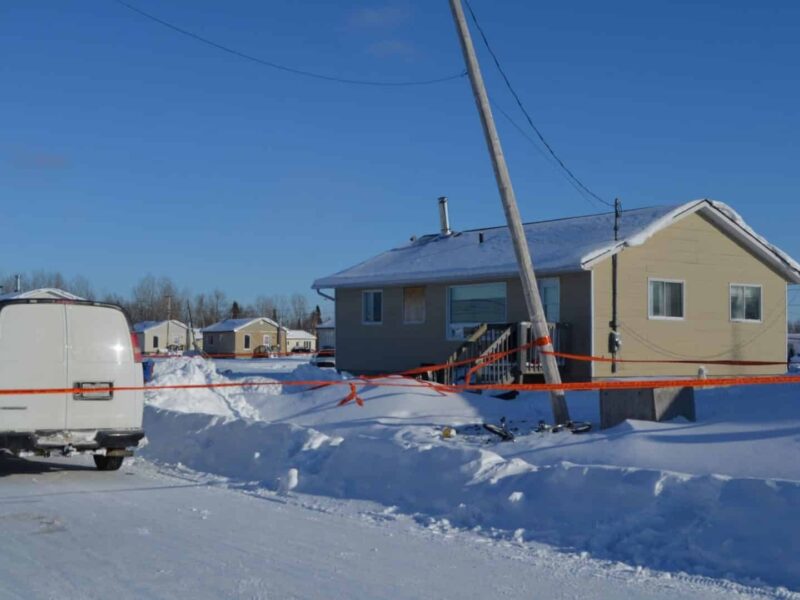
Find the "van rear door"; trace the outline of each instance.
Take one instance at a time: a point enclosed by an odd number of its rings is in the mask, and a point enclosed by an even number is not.
[[[63,389],[71,387],[67,382],[65,311],[64,305],[44,303],[12,303],[0,307],[0,389]],[[25,432],[40,430],[62,430],[65,426],[68,393],[0,395],[0,431]]]
[[[142,391],[120,391],[105,392],[92,390],[111,387],[142,386],[141,365],[135,363],[127,319],[121,311],[111,307],[92,305],[70,304],[66,306],[68,349],[67,371],[70,387],[82,389],[69,397],[67,412],[67,429],[120,429],[141,427]]]

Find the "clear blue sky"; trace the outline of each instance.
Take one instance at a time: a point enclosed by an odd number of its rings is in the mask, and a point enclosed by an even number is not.
[[[455,229],[501,224],[503,217],[467,79],[419,88],[366,88],[323,82],[274,71],[225,54],[144,19],[111,0],[7,0],[0,5],[0,130],[0,172],[3,202],[0,272],[46,269],[87,276],[98,289],[126,293],[143,274],[167,275],[195,291],[219,287],[245,303],[259,294],[307,292],[313,280],[437,227],[436,196],[449,195]],[[473,0],[473,5],[507,71],[540,128],[578,176],[601,195],[633,207],[710,197],[730,203],[760,232],[798,258],[800,127],[798,61],[800,54],[800,3],[791,1],[551,2]],[[300,2],[287,1],[130,0],[140,8],[211,39],[265,59],[341,77],[395,80],[434,78],[464,69],[447,0]],[[597,211],[500,116],[496,115],[524,219],[536,220]],[[514,108],[484,50],[478,46],[490,93],[510,113]]]

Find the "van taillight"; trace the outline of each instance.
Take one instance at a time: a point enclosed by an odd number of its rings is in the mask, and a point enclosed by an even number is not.
[[[141,351],[138,344],[138,339],[136,333],[131,332],[131,341],[134,354],[134,362],[138,363],[142,363],[143,359]]]

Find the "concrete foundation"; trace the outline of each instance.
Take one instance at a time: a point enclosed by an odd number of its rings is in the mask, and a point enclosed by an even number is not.
[[[600,403],[601,429],[612,427],[628,419],[633,419],[655,421],[665,421],[681,416],[691,421],[695,420],[694,388],[688,387],[674,388],[613,389],[600,391]]]

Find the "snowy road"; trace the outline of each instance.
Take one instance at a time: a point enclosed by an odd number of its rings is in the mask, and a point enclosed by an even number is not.
[[[397,515],[377,505],[299,495],[287,498],[191,473],[167,473],[140,459],[113,474],[96,472],[85,458],[24,460],[0,456],[0,535],[4,541],[0,569],[0,598],[348,598],[659,598],[711,598],[754,597],[759,591],[703,578],[654,575],[622,565],[557,553],[542,546],[517,544],[470,533],[427,528],[411,518]]]

